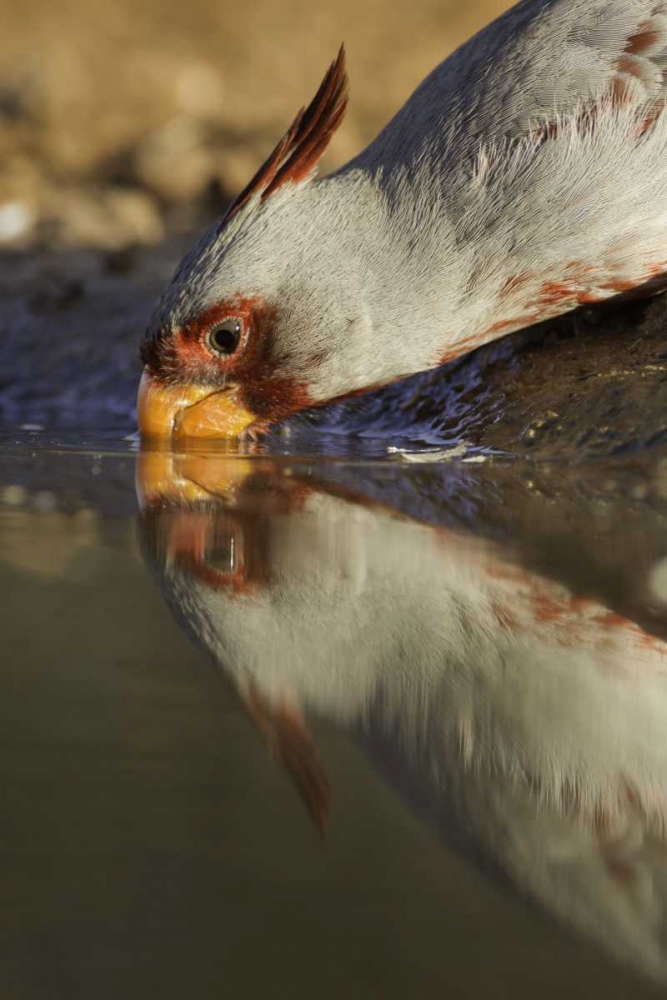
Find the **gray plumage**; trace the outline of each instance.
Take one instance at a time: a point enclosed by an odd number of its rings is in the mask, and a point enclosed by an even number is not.
[[[244,700],[257,693],[279,717],[285,707],[332,720],[360,743],[409,803],[419,802],[429,820],[446,839],[473,841],[541,904],[649,974],[667,980],[667,802],[664,777],[667,764],[667,645],[616,612],[516,563],[516,555],[469,535],[413,522],[386,505],[374,507],[360,495],[355,503],[317,490],[295,489],[291,504],[285,478],[264,471],[265,497],[282,498],[273,512],[258,506],[258,480],[244,484],[237,463],[210,459],[200,481],[233,499],[222,504],[181,502],[176,508],[152,494],[143,521],[145,551],[174,614],[197,642],[211,654]],[[196,462],[182,465],[195,478]]]
[[[429,368],[517,328],[658,279],[667,268],[667,117],[664,106],[667,53],[667,4],[653,0],[523,0],[439,65],[368,148],[335,174],[318,180],[288,178],[265,200],[260,186],[222,228],[216,224],[187,258],[164,297],[149,332],[149,341],[167,341],[180,327],[218,304],[251,297],[272,317],[263,329],[262,366],[245,385],[243,373],[238,380],[247,405],[267,418],[287,415],[268,406],[277,386],[295,383],[304,390],[292,407],[335,398]],[[180,368],[177,352],[170,360],[169,378],[219,381],[214,362]],[[234,358],[225,377],[234,379]]]

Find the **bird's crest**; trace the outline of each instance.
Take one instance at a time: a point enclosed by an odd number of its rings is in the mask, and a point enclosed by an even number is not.
[[[262,202],[286,182],[296,183],[303,180],[316,169],[317,164],[344,116],[348,100],[348,82],[344,44],[328,70],[315,96],[308,107],[300,110],[287,132],[254,176],[229,207],[221,223],[221,228],[253,197],[258,196]]]

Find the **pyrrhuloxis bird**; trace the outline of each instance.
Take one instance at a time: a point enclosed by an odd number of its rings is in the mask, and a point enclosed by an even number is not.
[[[523,535],[545,503],[516,481],[480,479],[463,473],[402,476],[400,494],[388,479],[368,479],[360,466],[344,480],[319,481],[317,468],[291,468],[288,477],[277,463],[197,454],[149,451],[140,456],[137,479],[142,507],[140,534],[144,553],[178,622],[220,665],[272,753],[290,774],[320,831],[327,826],[331,795],[340,802],[340,786],[331,781],[308,721],[314,716],[328,719],[355,739],[398,793],[449,844],[473,843],[521,889],[553,913],[665,984],[667,973],[667,643],[626,615],[645,616],[646,606],[626,597],[645,581],[640,559],[629,564],[623,586],[609,581],[608,597],[592,597],[590,577],[578,567],[579,585],[565,582],[573,563],[556,555],[549,533]],[[562,552],[571,552],[586,525],[593,527],[604,489],[587,496],[580,479],[569,487],[562,481],[558,499],[568,512]],[[475,504],[476,489],[494,495],[473,533],[461,530],[458,515]],[[494,505],[512,511],[510,537],[493,544],[482,533],[502,534]],[[435,523],[420,523],[406,514],[426,510]],[[550,577],[533,570],[547,555]]]
[[[667,121],[664,72],[667,67],[667,3],[656,0],[524,0],[469,41],[432,72],[378,137],[358,156],[332,175],[315,180],[317,164],[343,117],[348,97],[343,48],[308,107],[300,112],[276,148],[226,212],[182,262],[156,310],[141,348],[144,370],[138,400],[139,424],[143,434],[235,437],[249,427],[260,430],[305,407],[339,399],[436,366],[526,325],[638,288],[654,289],[667,269]]]

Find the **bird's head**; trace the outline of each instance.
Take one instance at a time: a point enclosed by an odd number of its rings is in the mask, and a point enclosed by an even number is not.
[[[322,386],[321,373],[338,326],[349,325],[344,298],[350,291],[318,256],[318,231],[322,224],[321,198],[310,181],[322,154],[345,112],[347,92],[344,52],[342,48],[310,105],[299,113],[290,129],[220,222],[216,223],[182,262],[150,322],[140,353],[144,366],[138,402],[140,432],[147,437],[238,437],[251,423],[260,428],[335,394]],[[324,208],[325,215],[335,214],[335,206]]]

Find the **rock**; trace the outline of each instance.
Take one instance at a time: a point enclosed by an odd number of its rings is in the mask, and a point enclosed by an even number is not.
[[[27,237],[33,232],[36,222],[36,213],[26,202],[16,200],[0,203],[0,244],[16,244],[26,241]]]
[[[224,112],[224,100],[225,92],[220,72],[210,64],[201,60],[188,63],[182,67],[175,80],[176,101],[179,108],[184,114],[205,120],[217,121]]]
[[[64,244],[72,246],[95,246],[113,250],[134,244],[156,244],[165,234],[159,210],[154,199],[146,192],[122,188],[109,188],[96,191],[69,190],[61,193],[57,203],[52,206],[50,219],[57,227],[59,237]]]
[[[171,119],[163,126],[149,135],[138,146],[135,157],[135,171],[138,179],[166,200],[179,202],[193,199],[202,194],[215,174],[215,165],[212,150],[207,147],[207,133],[202,123],[186,115],[180,115]]]

